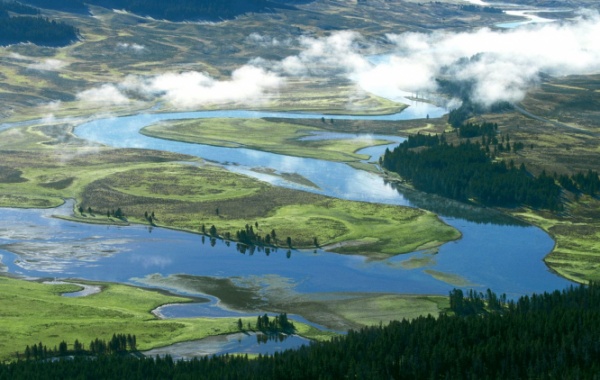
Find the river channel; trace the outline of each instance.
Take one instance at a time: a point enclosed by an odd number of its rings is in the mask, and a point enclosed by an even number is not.
[[[446,294],[454,287],[489,289],[515,297],[519,295],[564,288],[571,283],[549,271],[542,259],[553,247],[553,240],[539,228],[525,225],[487,209],[476,208],[427,195],[400,193],[378,175],[355,169],[342,163],[286,156],[240,148],[224,148],[150,138],[138,133],[142,127],[164,120],[219,117],[249,118],[272,117],[304,118],[369,119],[383,118],[241,111],[218,111],[168,114],[150,114],[95,120],[78,126],[75,131],[79,137],[111,146],[164,150],[192,155],[219,163],[230,170],[247,174],[276,185],[302,189],[300,185],[255,170],[267,168],[279,173],[298,173],[318,186],[303,189],[342,199],[401,205],[429,209],[439,214],[443,220],[461,231],[462,239],[442,245],[436,252],[415,252],[373,262],[359,256],[346,256],[323,251],[293,251],[290,257],[283,252],[243,254],[221,241],[203,244],[200,236],[166,229],[141,226],[117,227],[75,223],[49,217],[53,214],[72,212],[72,202],[56,210],[34,210],[2,209],[0,221],[0,253],[8,271],[32,277],[77,278],[138,284],[138,280],[157,273],[163,276],[182,274],[220,278],[235,278],[239,283],[269,287],[276,283],[295,293],[374,292],[424,294]],[[164,316],[232,316],[238,312],[221,308],[217,299],[204,305],[161,311]],[[384,116],[388,120],[422,117],[424,112],[435,118],[443,110],[430,106],[416,112]],[[392,136],[350,135],[343,137],[389,139],[395,146],[400,140]],[[376,159],[387,146],[380,146],[367,150]]]
[[[144,127],[164,120],[210,118],[307,118],[385,120],[401,120],[442,116],[447,110],[424,103],[409,102],[412,106],[399,114],[380,116],[346,116],[248,111],[221,111],[148,114],[94,120],[78,126],[74,132],[81,138],[115,147],[152,149],[176,152],[200,157],[217,163],[232,171],[245,174],[273,184],[344,199],[424,208],[435,212],[447,223],[461,231],[462,239],[444,245],[435,251],[415,252],[372,262],[363,257],[340,255],[320,250],[295,251],[289,256],[282,252],[242,254],[221,240],[211,245],[198,235],[165,229],[133,226],[122,227],[75,223],[51,217],[72,212],[73,202],[67,202],[60,209],[48,210],[0,209],[0,260],[8,272],[29,277],[75,278],[136,284],[149,276],[183,274],[216,278],[235,278],[238,283],[268,288],[275,283],[294,293],[370,292],[412,294],[446,294],[455,287],[472,288],[483,291],[488,288],[511,297],[564,288],[571,283],[551,272],[543,262],[543,257],[551,251],[554,241],[541,229],[523,224],[489,209],[478,208],[416,192],[400,192],[377,175],[356,169],[342,163],[280,155],[241,148],[226,148],[169,141],[147,137],[138,132]],[[254,344],[256,336],[235,336],[208,340],[198,345],[184,344],[182,357],[239,351],[267,353],[305,343],[303,339],[294,339],[283,345],[278,342],[267,345]],[[211,301],[204,304],[168,306],[158,311],[162,317],[217,316],[236,316],[249,314],[223,308],[215,297],[208,297]],[[318,187],[306,187],[270,173],[299,173]],[[387,139],[393,147],[402,139],[392,136],[364,135],[318,136],[318,138],[360,138]],[[388,146],[380,146],[361,151],[376,160]],[[385,94],[397,100],[405,94]]]

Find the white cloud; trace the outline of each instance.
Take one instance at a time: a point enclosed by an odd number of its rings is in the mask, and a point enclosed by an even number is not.
[[[252,33],[246,37],[246,42],[252,44],[263,47],[276,47],[289,46],[294,42],[290,39],[281,39],[264,35],[257,33]]]
[[[398,93],[399,89],[410,93],[435,91],[438,86],[436,79],[444,78],[472,83],[472,99],[488,106],[497,101],[519,101],[524,97],[528,89],[537,83],[541,73],[559,76],[600,72],[600,18],[597,13],[581,13],[580,18],[572,22],[535,24],[511,30],[494,30],[487,28],[466,32],[405,33],[387,36],[393,47],[392,52],[382,57],[368,57],[377,47],[375,43],[369,45],[360,34],[350,31],[338,32],[323,38],[300,37],[299,44],[303,49],[296,55],[287,57],[277,62],[255,59],[254,64],[291,76],[317,75],[346,77],[365,89],[381,94]]]
[[[46,59],[41,61],[35,61],[26,66],[30,69],[42,71],[59,71],[65,67],[69,65],[69,63],[61,60],[55,59]],[[27,58],[23,56],[19,57],[15,57],[12,58],[23,60],[27,60]]]
[[[418,34],[411,33],[388,36],[397,47],[388,63],[375,65],[368,71],[357,73],[357,81],[383,80],[387,75],[391,83],[411,91],[428,90],[436,87],[435,79],[443,76],[473,83],[473,99],[488,106],[498,100],[516,101],[521,100],[529,88],[538,82],[540,73],[558,76],[600,72],[600,42],[595,36],[600,35],[600,19],[597,14],[588,14],[575,22],[567,23],[546,23],[505,31],[498,31],[484,28],[473,32]]]
[[[269,95],[283,85],[283,79],[276,74],[254,66],[243,66],[232,73],[230,80],[217,80],[206,74],[198,72],[168,73],[147,79],[142,87],[148,92],[160,95],[162,99],[177,107],[184,108],[191,108],[205,105],[216,104],[238,103],[249,104],[256,103],[266,99]]]
[[[135,52],[140,52],[146,49],[147,48],[143,45],[138,44],[134,43],[126,43],[120,42],[118,43],[117,44],[117,48],[121,50],[131,50]]]
[[[384,56],[374,57],[374,52],[384,48],[378,43],[370,43],[358,33],[350,31],[337,32],[325,37],[301,37],[293,44],[300,47],[299,53],[276,61],[256,58],[233,72],[229,79],[217,79],[205,73],[192,71],[166,73],[150,77],[132,76],[117,84],[108,84],[79,94],[80,98],[121,105],[130,98],[169,102],[172,106],[187,109],[207,105],[254,104],[276,95],[279,88],[285,84],[285,77],[304,76],[318,76],[328,78],[342,77],[354,82],[364,89],[380,94],[398,93],[400,89],[407,93],[434,92],[438,89],[437,79],[443,78],[470,83],[473,99],[487,106],[497,101],[520,101],[529,89],[537,83],[541,73],[557,76],[600,72],[600,20],[598,13],[583,14],[573,22],[534,24],[512,30],[494,30],[487,28],[465,32],[406,33],[387,36],[389,43],[384,49],[393,50]],[[254,43],[277,47],[277,39],[254,33],[246,38]]]
[[[22,55],[22,54],[11,52],[9,55],[10,58],[18,60],[25,60],[29,61],[32,60],[28,57]]]
[[[110,84],[105,84],[98,87],[94,88],[83,91],[77,94],[77,98],[82,101],[86,102],[95,103],[103,105],[120,105],[128,103],[129,99],[114,85]]]
[[[76,96],[81,100],[112,105],[126,104],[134,99],[153,100],[164,101],[177,108],[188,109],[209,105],[221,105],[233,103],[240,104],[257,104],[268,99],[272,95],[284,84],[284,79],[274,73],[252,65],[247,65],[233,71],[229,80],[218,80],[205,73],[191,71],[178,73],[172,72],[149,77],[135,76],[129,76],[118,84],[107,84],[81,92]]]

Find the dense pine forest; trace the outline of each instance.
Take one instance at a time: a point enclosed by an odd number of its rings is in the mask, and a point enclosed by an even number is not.
[[[291,9],[291,6],[267,0],[176,0],[172,1],[152,0],[90,0],[85,2],[92,5],[113,9],[126,10],[135,14],[173,21],[214,20],[230,19],[248,12],[263,12],[278,8]],[[43,8],[82,13],[88,12],[87,8],[83,1],[77,0],[62,1],[46,0],[26,0],[27,3]]]
[[[78,36],[78,32],[76,28],[67,24],[38,16],[40,12],[38,9],[12,1],[10,2],[0,2],[0,45],[7,45],[25,42],[46,46],[65,46],[77,40]]]
[[[314,343],[296,350],[289,350],[270,356],[259,356],[253,359],[243,356],[228,355],[200,358],[189,361],[173,361],[171,357],[157,358],[139,358],[129,354],[109,354],[58,360],[22,360],[0,365],[0,379],[68,379],[83,378],[106,379],[120,378],[135,379],[324,379],[358,378],[363,379],[483,379],[532,378],[538,379],[565,378],[594,378],[600,371],[600,284],[574,286],[562,291],[522,297],[514,302],[489,291],[485,293],[454,291],[450,294],[452,310],[436,319],[431,316],[393,322],[386,326],[367,327],[327,342]]]
[[[418,135],[411,136],[392,151],[387,150],[380,160],[381,165],[386,169],[396,173],[413,184],[417,189],[462,201],[474,200],[481,204],[489,206],[512,207],[523,205],[538,208],[553,210],[562,210],[561,193],[563,189],[578,194],[596,195],[600,189],[600,178],[597,172],[589,170],[585,173],[577,173],[570,176],[542,173],[536,177],[529,173],[524,164],[517,166],[513,163],[495,159],[504,152],[517,152],[525,148],[522,143],[511,141],[510,135],[497,135],[497,125],[490,123],[475,124],[467,123],[456,128],[456,133],[461,140],[455,145],[448,143],[444,133],[440,136]]]
[[[513,164],[494,160],[489,145],[495,141],[496,150],[518,149],[508,142],[500,144],[495,137],[488,137],[484,134],[481,142],[473,143],[468,139],[456,145],[447,143],[444,136],[421,136],[411,137],[392,151],[387,150],[381,160],[381,164],[386,169],[397,173],[420,190],[463,201],[474,199],[483,205],[509,207],[521,205],[554,210],[560,209],[560,188],[555,182],[554,178],[543,173],[537,177],[532,176],[523,165],[517,167]],[[466,130],[469,135],[477,128],[470,125]],[[478,127],[479,130],[486,131],[485,127]]]

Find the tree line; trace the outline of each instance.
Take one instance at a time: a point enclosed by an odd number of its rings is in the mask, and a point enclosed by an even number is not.
[[[77,40],[79,34],[77,28],[62,22],[58,22],[42,17],[22,16],[8,17],[8,13],[0,11],[0,45],[7,45],[25,42],[46,46],[65,46]]]
[[[70,356],[68,355],[79,356],[89,356],[110,355],[123,354],[129,352],[133,352],[137,351],[137,340],[135,335],[127,334],[113,334],[112,338],[108,341],[102,340],[97,338],[91,341],[87,347],[76,338],[70,349],[66,341],[61,341],[57,347],[49,348],[41,342],[31,345],[27,345],[25,349],[22,353],[17,352],[17,358],[27,360],[44,360],[52,358]]]
[[[479,12],[490,13],[499,14],[503,13],[503,10],[499,8],[488,6],[480,6],[472,4],[469,4],[465,5],[461,5],[460,8],[461,10],[469,12]]]
[[[490,292],[451,293],[454,306],[474,303],[481,306],[476,313],[457,314],[450,312],[435,318],[430,316],[392,322],[385,326],[380,325],[350,331],[327,342],[314,342],[307,346],[270,355],[259,355],[253,359],[240,355],[229,355],[197,358],[187,361],[175,361],[170,357],[142,358],[120,355],[101,355],[94,358],[79,357],[57,361],[23,360],[0,364],[0,379],[67,379],[84,378],[107,379],[117,378],[140,379],[338,379],[349,378],[372,379],[488,379],[526,378],[545,379],[568,378],[594,378],[600,371],[600,287],[596,282],[589,285],[572,286],[563,290],[523,296],[515,300],[507,300]]]
[[[522,205],[553,210],[561,210],[560,188],[552,177],[543,172],[537,177],[532,176],[526,169],[524,163],[517,168],[512,161],[507,165],[504,161],[494,161],[495,152],[513,148],[503,136],[500,143],[495,136],[473,143],[468,139],[456,145],[447,143],[443,137],[430,137],[425,140],[433,143],[426,144],[427,149],[413,149],[419,146],[412,139],[425,139],[420,136],[410,138],[391,151],[387,148],[380,160],[382,167],[393,172],[410,181],[418,189],[462,201],[474,199],[483,205],[509,207]],[[497,142],[493,152],[490,148],[490,144]],[[471,126],[470,131],[476,129]],[[479,129],[484,130],[482,125]]]

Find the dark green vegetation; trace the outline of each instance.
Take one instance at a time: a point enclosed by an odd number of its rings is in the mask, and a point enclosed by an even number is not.
[[[86,350],[86,345],[77,339],[70,345],[63,340],[56,346],[49,348],[41,342],[31,346],[27,345],[23,353],[17,355],[19,359],[32,360],[41,360],[58,357],[64,357],[68,355],[114,355],[137,351],[137,340],[135,335],[127,334],[113,334],[112,338],[108,341],[96,338],[90,342]]]
[[[525,149],[499,152],[497,158],[508,162],[513,161],[518,168],[523,163],[531,173],[536,176],[544,172],[551,174],[556,173],[556,184],[563,183],[561,192],[562,212],[553,212],[521,208],[512,210],[512,214],[526,221],[541,227],[551,235],[556,242],[554,249],[545,259],[550,268],[565,277],[578,282],[596,281],[600,280],[600,201],[597,193],[591,197],[589,189],[594,191],[594,174],[600,172],[600,162],[598,158],[600,142],[600,119],[597,111],[600,104],[600,75],[589,75],[558,78],[548,78],[538,87],[529,92],[526,98],[512,109],[497,113],[486,113],[476,117],[470,121],[497,123],[500,135],[510,135],[512,142],[521,142]],[[564,179],[569,178],[575,183],[575,177],[592,179],[581,181],[577,191]]]
[[[463,5],[459,8],[462,10],[470,12],[477,12],[498,13],[503,13],[502,9],[488,6],[478,6],[473,4],[469,4],[467,5]]]
[[[0,44],[5,45],[13,44],[23,42],[30,42],[38,45],[51,46],[62,46],[70,44],[78,38],[77,30],[73,27],[64,23],[54,21],[41,17],[22,17],[0,18]]]
[[[268,334],[285,333],[290,334],[295,332],[295,328],[293,323],[288,318],[286,313],[282,313],[272,318],[271,318],[266,314],[257,317],[256,325],[256,329]],[[242,331],[243,329],[243,324],[241,319],[238,319],[238,325]]]
[[[70,285],[58,285],[18,280],[0,276],[0,317],[2,321],[0,325],[0,361],[15,360],[17,351],[24,355],[25,346],[30,346],[30,354],[33,355],[33,345],[46,347],[46,352],[52,351],[64,341],[69,343],[69,350],[73,348],[70,344],[76,340],[86,344],[86,349],[90,349],[88,343],[97,339],[109,342],[114,334],[129,334],[136,336],[136,348],[143,350],[168,345],[180,341],[200,339],[208,336],[238,331],[235,318],[160,320],[150,312],[162,304],[190,302],[194,299],[180,297],[123,285],[103,283],[94,285],[101,287],[101,292],[83,297],[63,297],[60,293],[78,291],[80,286]]]
[[[600,286],[594,283],[587,286],[572,287],[567,290],[522,297],[515,301],[506,301],[490,292],[485,295],[472,293],[470,298],[454,292],[454,304],[472,305],[474,312],[465,315],[443,315],[436,319],[431,316],[393,322],[386,326],[376,326],[350,332],[329,342],[321,342],[269,356],[259,356],[253,360],[242,356],[226,356],[174,362],[171,358],[139,359],[131,357],[105,356],[92,360],[84,358],[52,362],[22,361],[1,365],[0,377],[13,379],[28,378],[42,372],[47,379],[67,379],[94,374],[94,378],[126,378],[135,379],[197,378],[274,379],[333,379],[350,378],[373,379],[391,378],[395,379],[464,378],[491,379],[522,378],[550,379],[555,378],[593,378],[600,370],[600,362],[596,359],[600,353]],[[487,306],[494,299],[492,308]]]
[[[78,30],[74,27],[65,23],[47,19],[44,17],[30,17],[41,12],[37,9],[14,1],[8,2],[1,1],[0,4],[0,45],[9,45],[24,42],[28,42],[45,46],[65,46],[77,40],[78,36]]]
[[[522,164],[518,169],[513,163],[508,165],[503,161],[494,161],[490,148],[492,140],[496,140],[495,150],[504,145],[504,135],[500,145],[495,136],[472,143],[469,139],[457,145],[448,144],[444,134],[440,137],[436,136],[431,137],[419,136],[411,137],[392,151],[387,150],[381,161],[383,167],[397,173],[404,178],[411,181],[417,189],[438,194],[450,198],[466,201],[472,198],[485,205],[496,206],[505,206],[528,205],[532,207],[556,210],[561,208],[559,197],[560,189],[553,178],[543,173],[536,177],[531,176]],[[484,126],[466,126],[464,134],[475,135],[479,131],[491,129]],[[503,149],[511,150],[510,141],[506,141],[507,147]],[[414,149],[428,145],[427,149]]]

